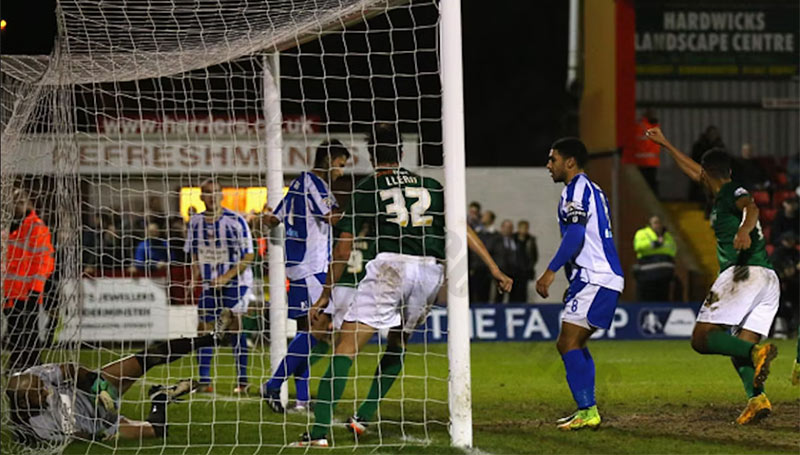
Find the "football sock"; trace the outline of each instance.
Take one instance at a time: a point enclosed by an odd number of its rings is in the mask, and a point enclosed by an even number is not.
[[[313,365],[328,353],[330,346],[326,341],[317,340],[315,345],[312,347],[311,354],[309,358],[309,364]]]
[[[584,358],[587,363],[587,373],[591,380],[592,390],[594,391],[595,378],[596,376],[595,369],[595,365],[592,357],[588,347],[584,347],[581,351],[583,352]]]
[[[243,331],[238,334],[233,334],[231,337],[231,343],[233,347],[234,354],[236,361],[238,376],[238,385],[246,385],[248,381],[247,371],[248,367],[248,355],[247,336]]]
[[[595,405],[594,386],[593,361],[587,360],[585,353],[582,349],[575,349],[562,355],[562,359],[564,363],[566,372],[566,378],[574,399],[579,409],[585,409]]]
[[[732,358],[731,359],[735,368],[741,379],[748,398],[751,398],[764,392],[763,386],[759,388],[755,388],[753,384],[755,374],[755,370],[751,360],[750,359]]]
[[[214,353],[214,349],[210,347],[205,347],[198,350],[199,378],[199,382],[205,385],[210,384],[210,371],[213,353]]]
[[[211,334],[193,338],[183,338],[171,340],[164,342],[156,343],[133,355],[138,361],[142,368],[143,372],[145,372],[156,366],[163,364],[172,362],[199,348],[209,347],[214,345],[214,338]]]
[[[308,370],[309,352],[317,343],[316,339],[307,332],[298,332],[295,337],[288,346],[287,354],[272,377],[267,384],[267,389],[272,390],[278,389],[289,375],[294,375],[298,371]],[[302,366],[303,370],[299,370]]]
[[[342,355],[334,355],[329,368],[321,380],[319,386],[315,411],[315,422],[310,435],[311,439],[319,439],[326,436],[330,426],[336,402],[341,398],[348,380],[350,368],[353,362],[348,356]]]
[[[310,368],[305,368],[301,371],[295,371],[294,378],[295,380],[296,398],[298,402],[306,402],[310,400],[309,382]]]
[[[393,346],[389,345],[386,349],[376,370],[370,389],[366,398],[357,411],[357,416],[367,421],[371,421],[378,407],[379,400],[385,397],[391,387],[402,369],[403,363],[404,349],[400,346]]]
[[[746,341],[731,335],[723,330],[716,330],[707,334],[706,339],[706,350],[711,354],[719,354],[742,359],[750,359],[750,353],[754,343]]]

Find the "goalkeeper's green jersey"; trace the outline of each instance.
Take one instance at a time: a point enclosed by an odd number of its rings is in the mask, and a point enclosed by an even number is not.
[[[374,242],[369,249],[375,254],[386,252],[417,256],[426,256],[444,259],[445,249],[444,194],[442,185],[434,179],[417,175],[403,168],[379,169],[373,174],[361,180],[354,189],[353,204],[347,212],[354,217],[352,222],[339,222],[336,227],[342,231],[353,233],[355,226],[369,225],[369,238]]]
[[[727,182],[721,187],[714,200],[713,208],[710,217],[711,224],[717,240],[717,255],[721,272],[734,265],[748,265],[765,267],[772,269],[766,250],[766,243],[759,223],[750,233],[751,246],[746,250],[739,251],[734,248],[733,243],[736,234],[742,222],[743,211],[738,208],[736,204],[739,199],[751,196],[747,190],[733,182]]]

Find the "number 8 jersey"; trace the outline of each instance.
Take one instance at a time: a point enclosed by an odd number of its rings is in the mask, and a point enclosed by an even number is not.
[[[613,240],[608,201],[602,190],[584,174],[580,173],[575,176],[563,190],[559,203],[558,216],[560,229],[563,236],[569,224],[581,224],[585,226],[586,232],[583,242],[577,252],[564,268],[570,282],[578,280],[621,292],[624,287],[623,273]]]
[[[347,221],[348,217],[343,218],[337,225],[337,229],[357,235],[353,232],[354,226],[362,226],[367,222],[371,228],[368,237],[374,241],[372,247],[374,254],[386,252],[445,259],[444,196],[442,185],[435,179],[417,175],[403,168],[384,168],[361,180],[354,189],[353,203],[347,213],[355,218]]]

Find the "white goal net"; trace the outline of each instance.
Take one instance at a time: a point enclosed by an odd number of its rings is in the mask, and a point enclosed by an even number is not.
[[[310,406],[303,410],[302,382],[287,377],[282,399],[287,413],[275,413],[261,396],[261,386],[276,369],[276,358],[297,330],[292,322],[270,320],[270,303],[277,302],[285,316],[285,283],[269,283],[268,250],[285,246],[270,244],[264,213],[268,205],[269,153],[281,154],[283,193],[301,173],[314,169],[316,148],[325,141],[339,140],[351,155],[341,179],[325,181],[340,206],[348,211],[356,183],[374,172],[366,143],[377,122],[396,128],[403,145],[402,167],[444,182],[439,4],[432,1],[327,0],[201,1],[192,0],[58,1],[56,47],[50,56],[2,56],[2,247],[4,278],[2,385],[4,392],[19,388],[12,375],[34,364],[82,365],[91,372],[133,353],[148,354],[154,342],[202,335],[198,322],[206,289],[192,267],[193,252],[184,249],[190,217],[207,209],[201,184],[212,178],[221,206],[245,220],[253,254],[252,283],[237,299],[248,304],[241,321],[242,332],[217,345],[212,353],[203,349],[149,370],[119,397],[119,419],[89,435],[77,404],[81,387],[65,385],[58,391],[64,422],[51,422],[59,436],[46,440],[12,431],[19,423],[20,394],[3,393],[2,451],[68,453],[269,453],[285,447],[313,426],[318,386],[332,360],[330,352],[312,365],[309,373]],[[447,311],[435,304],[427,321],[412,334],[396,380],[372,383],[387,346],[385,331],[374,338],[354,361],[327,438],[334,446],[380,447],[450,443],[448,391]],[[152,385],[171,385],[186,379],[200,382],[202,389],[167,407],[168,435],[157,438],[145,431],[132,438],[118,424],[149,419]],[[372,400],[366,433],[358,439],[346,431],[343,422]],[[53,267],[11,269],[13,260],[49,257]],[[50,243],[20,233],[34,225],[48,228]],[[265,105],[276,92],[280,96],[278,124]],[[92,429],[104,426],[96,411]],[[356,251],[347,267],[358,268]],[[53,395],[42,400],[55,407]]]

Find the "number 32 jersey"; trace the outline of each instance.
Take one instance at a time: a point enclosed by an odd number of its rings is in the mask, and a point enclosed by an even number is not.
[[[444,196],[442,185],[435,179],[417,175],[403,168],[382,168],[359,182],[354,190],[353,203],[348,212],[353,218],[344,217],[337,225],[337,229],[356,235],[353,231],[355,226],[363,226],[366,222],[370,227],[367,238],[373,241],[372,248],[375,254],[386,252],[445,259],[445,247]]]
[[[559,226],[563,237],[569,224],[581,224],[585,226],[586,234],[577,252],[567,264],[565,270],[569,281],[578,280],[621,292],[625,286],[622,269],[613,240],[608,201],[602,190],[584,174],[580,172],[565,186],[560,199],[558,213]]]

